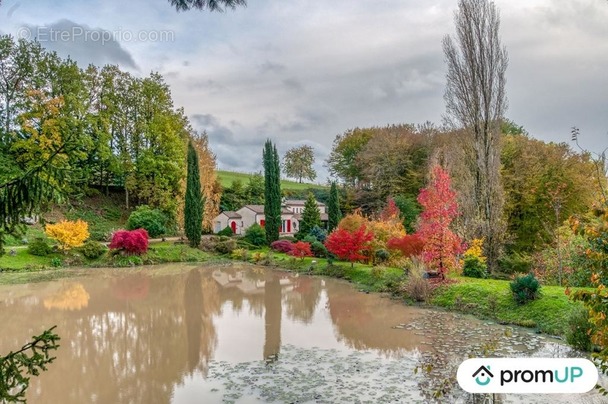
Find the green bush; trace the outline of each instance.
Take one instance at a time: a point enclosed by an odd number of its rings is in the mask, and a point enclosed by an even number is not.
[[[380,249],[375,252],[375,256],[378,262],[383,262],[387,261],[390,257],[390,252],[384,249]]]
[[[296,238],[292,236],[283,236],[278,238],[280,239],[278,240],[285,240],[293,242],[296,241]]]
[[[52,257],[51,263],[50,263],[52,267],[59,267],[63,266],[63,262],[60,258],[56,257],[54,257],[53,259]]]
[[[249,227],[246,231],[244,236],[244,240],[255,246],[261,246],[265,245],[267,241],[266,238],[266,234],[265,229],[260,226],[260,225],[256,223]]]
[[[231,240],[217,242],[214,247],[215,251],[221,254],[231,254],[237,247],[237,245],[236,240],[230,239]]]
[[[308,235],[298,240],[301,241],[311,244],[317,241],[318,241],[315,237],[311,235]]]
[[[589,331],[592,327],[592,325],[589,321],[589,315],[587,310],[583,307],[579,307],[572,311],[567,321],[566,336],[566,342],[576,349],[590,352],[593,347]]]
[[[234,235],[234,234],[230,226],[228,226],[216,234],[219,236],[225,236],[230,237]]]
[[[541,287],[539,282],[532,273],[525,276],[516,278],[510,283],[510,287],[514,298],[519,305],[524,304],[530,301],[534,300],[539,297]]]
[[[315,241],[310,244],[311,250],[311,251],[315,257],[320,258],[326,258],[328,255],[328,251],[324,244],[318,241]]]
[[[528,255],[517,253],[513,253],[508,255],[504,255],[499,259],[498,264],[500,271],[508,274],[519,273],[528,273],[532,268],[532,258]]]
[[[45,256],[51,253],[53,249],[49,245],[47,239],[39,237],[34,239],[35,240],[28,244],[28,253],[32,255],[39,256]]]
[[[134,211],[130,215],[127,222],[127,230],[134,230],[139,228],[143,228],[147,231],[150,238],[156,238],[166,233],[167,231],[167,224],[168,220],[167,216],[157,209],[152,209],[146,205],[141,205]]]
[[[105,245],[97,241],[90,240],[85,242],[83,246],[79,248],[80,252],[88,259],[96,259],[102,256],[108,249]]]
[[[90,230],[90,235],[89,239],[91,240],[103,242],[108,241],[110,241],[111,236],[110,238],[111,233],[108,233],[102,230],[92,230],[91,232]]]
[[[464,260],[463,271],[463,275],[467,277],[478,278],[486,278],[488,274],[487,273],[487,268],[486,264],[481,261],[478,257],[470,256],[465,256]]]

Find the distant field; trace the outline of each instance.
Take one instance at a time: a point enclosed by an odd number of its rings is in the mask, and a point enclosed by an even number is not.
[[[242,181],[244,185],[247,184],[249,178],[251,174],[235,172],[219,170],[218,169],[217,174],[219,179],[223,187],[229,187],[233,181],[238,179]],[[286,180],[281,180],[281,189],[304,190],[310,188],[320,188],[318,189],[326,188],[326,186],[316,184],[304,183],[300,183],[292,181]]]

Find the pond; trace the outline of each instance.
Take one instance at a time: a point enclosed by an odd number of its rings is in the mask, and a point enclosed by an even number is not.
[[[161,266],[126,269],[91,269],[65,273],[66,277],[55,280],[25,284],[0,286],[0,353],[19,348],[32,336],[55,324],[61,339],[56,361],[40,376],[32,379],[28,395],[29,403],[201,403],[312,402],[316,403],[395,402],[467,402],[472,400],[454,384],[456,367],[470,355],[559,357],[581,356],[558,341],[521,328],[504,326],[453,313],[410,306],[379,295],[359,292],[349,283],[333,279],[300,275],[247,265],[210,266],[173,264]],[[595,392],[583,395],[503,396],[498,398],[500,402],[586,402],[602,402]]]

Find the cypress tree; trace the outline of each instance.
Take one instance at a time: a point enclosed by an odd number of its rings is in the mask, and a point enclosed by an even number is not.
[[[339,204],[339,197],[337,187],[335,182],[332,182],[330,190],[330,194],[328,204],[328,231],[330,232],[337,227],[342,217],[342,215]]]
[[[320,226],[321,222],[320,215],[320,211],[316,200],[313,194],[309,192],[307,199],[305,203],[300,224],[299,234],[301,238],[306,237],[315,226]]]
[[[264,179],[265,191],[265,201],[264,205],[265,223],[266,237],[269,244],[279,239],[279,231],[281,224],[281,201],[279,156],[276,148],[268,138],[265,144],[263,152]]]
[[[187,179],[184,214],[185,233],[191,247],[198,247],[201,240],[203,212],[203,204],[199,171],[198,156],[191,142],[188,144],[187,167]]]

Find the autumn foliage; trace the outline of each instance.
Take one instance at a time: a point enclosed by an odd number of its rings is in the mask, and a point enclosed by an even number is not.
[[[330,234],[327,239],[325,244],[329,252],[341,259],[350,261],[352,266],[355,261],[361,260],[366,258],[365,252],[369,250],[374,236],[373,232],[368,230],[366,225],[362,224],[356,231],[350,231],[340,227]]]
[[[302,259],[305,257],[309,257],[313,256],[310,245],[309,243],[301,241],[298,242],[294,243],[293,243],[291,247],[290,251],[287,252],[288,255]]]
[[[424,242],[421,237],[417,234],[410,235],[406,235],[400,238],[393,238],[388,241],[387,246],[389,249],[396,250],[400,251],[403,255],[403,256],[408,258],[419,255],[422,253],[424,246]]]
[[[291,241],[287,240],[278,240],[271,243],[270,248],[275,251],[284,253],[288,253],[293,247],[293,245]]]
[[[417,234],[424,242],[424,247],[422,251],[422,259],[430,267],[443,274],[450,268],[456,266],[456,255],[463,251],[463,243],[459,236],[452,232],[449,227],[453,220],[459,215],[456,194],[451,188],[451,181],[447,172],[437,165],[432,168],[432,177],[429,186],[421,190],[417,200],[423,208],[420,218],[420,224]]]
[[[128,255],[140,255],[146,253],[148,249],[148,232],[144,229],[137,229],[132,231],[120,230],[114,233],[112,240],[109,246],[112,249],[121,251]]]
[[[58,241],[59,247],[62,251],[67,251],[73,248],[82,246],[87,239],[89,238],[88,223],[79,219],[75,221],[70,221],[64,220],[55,224],[47,224],[45,230],[46,235],[50,238]]]

